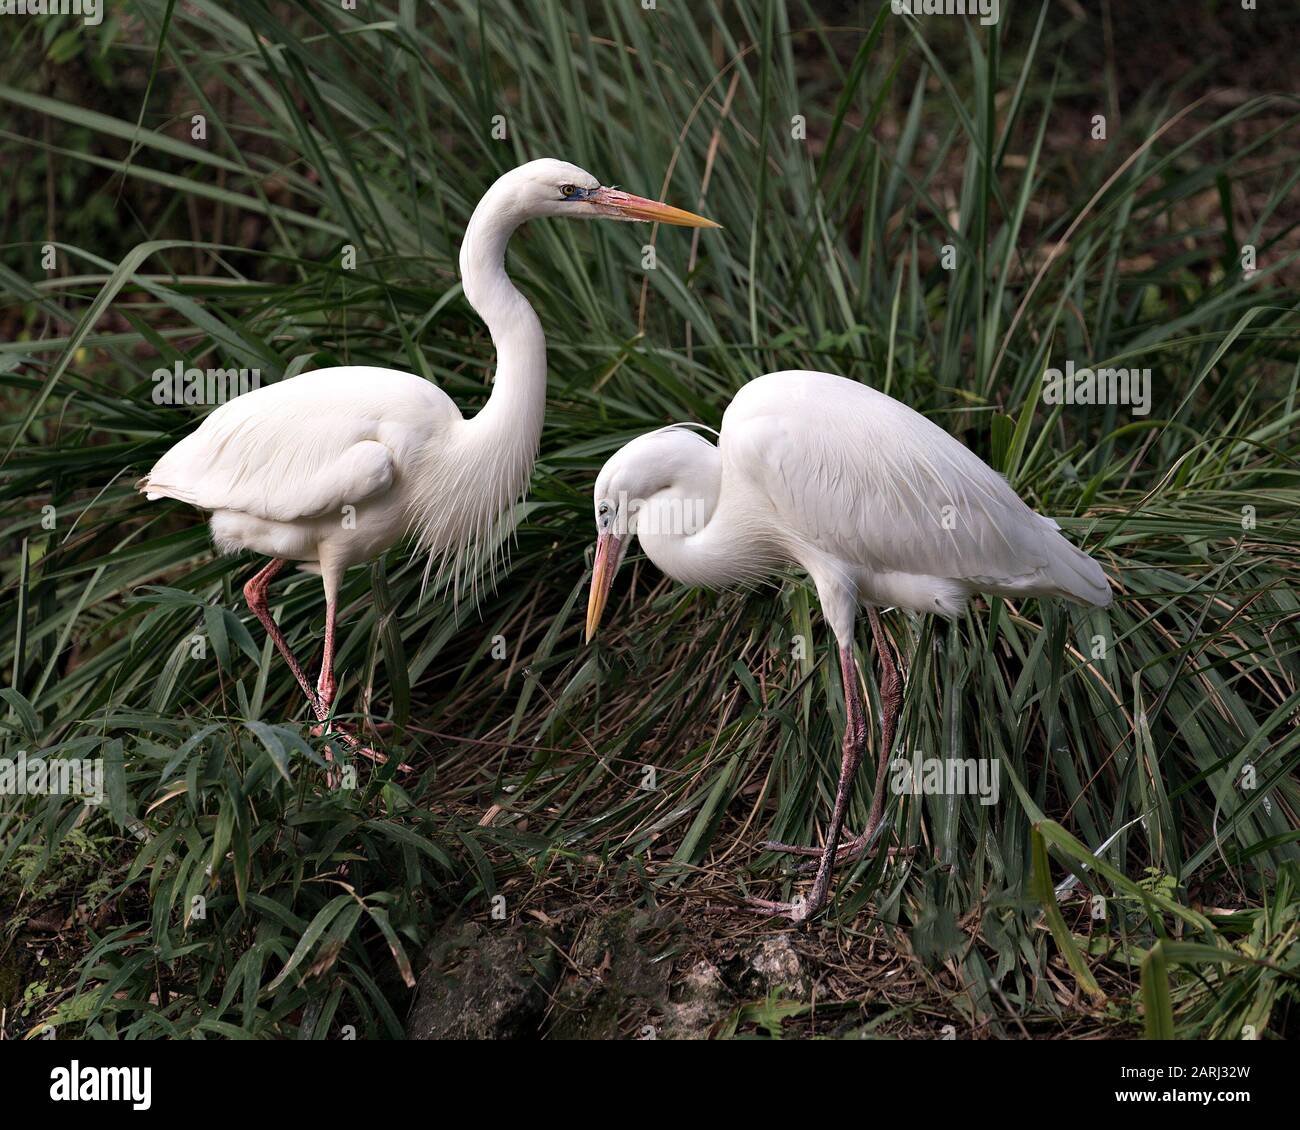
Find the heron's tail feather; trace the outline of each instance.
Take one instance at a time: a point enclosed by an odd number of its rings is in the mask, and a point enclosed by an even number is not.
[[[1112,601],[1112,592],[1107,577],[1100,564],[1093,558],[1058,534],[1050,540],[1052,551],[1049,568],[1051,578],[1061,590],[1059,594],[1082,603],[1098,607],[1107,607]]]
[[[166,497],[180,501],[194,504],[195,498],[194,493],[185,488],[159,481],[152,472],[136,481],[135,487],[138,492],[142,493],[151,501]]]
[[[1099,563],[1056,531],[1056,524],[1049,519],[1043,519],[1052,529],[1043,539],[1042,550],[1047,562],[1032,574],[1013,584],[993,588],[989,590],[1005,596],[1054,596],[1097,607],[1106,607],[1111,603],[1112,593],[1107,577]]]

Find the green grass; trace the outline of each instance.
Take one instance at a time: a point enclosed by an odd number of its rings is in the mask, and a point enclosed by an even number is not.
[[[0,903],[74,905],[80,888],[58,878],[92,843],[103,859],[93,907],[17,1036],[51,1023],[86,1036],[325,1035],[350,1022],[365,1036],[400,1035],[416,955],[453,907],[480,915],[500,890],[512,911],[616,888],[627,901],[679,900],[685,914],[750,892],[786,897],[793,883],[760,839],[818,842],[834,793],[842,712],[833,653],[810,590],[795,581],[747,595],[684,590],[634,562],[592,648],[580,641],[594,476],[608,454],[641,430],[687,418],[716,426],[733,391],[763,371],[809,366],[864,380],[928,414],[986,459],[1103,563],[1118,589],[1109,611],[997,601],[949,627],[891,612],[885,623],[910,661],[899,749],[999,760],[1003,799],[900,798],[890,815],[911,859],[844,869],[830,923],[849,934],[877,923],[925,967],[955,970],[942,1007],[995,1034],[1086,1023],[1191,1036],[1275,1036],[1294,1015],[1297,828],[1300,453],[1295,100],[1259,95],[1225,105],[1153,90],[1094,143],[1066,57],[1066,17],[1016,3],[991,36],[931,21],[914,30],[872,3],[859,30],[827,30],[804,5],[564,5],[362,3],[356,13],[243,0],[133,0],[73,58],[93,88],[105,72],[127,76],[111,95],[37,94],[48,48],[28,26],[0,87],[3,150],[60,170],[44,232],[3,248],[0,314],[22,332],[0,346],[4,600],[0,615],[6,750],[105,759],[107,802],[95,810],[62,798],[0,798]],[[360,767],[358,789],[329,792],[301,696],[239,599],[250,559],[214,557],[199,515],[138,498],[131,483],[196,422],[195,410],[153,405],[151,371],[174,364],[260,367],[265,381],[332,364],[382,364],[428,375],[468,410],[486,396],[492,347],[456,282],[458,236],[478,196],[501,171],[539,155],[563,156],[628,189],[709,214],[724,232],[658,231],[656,270],[640,268],[645,228],[536,222],[514,239],[509,267],[547,329],[551,378],[543,448],[506,572],[477,608],[419,596],[420,565],[399,552],[347,578],[339,659],[341,707],[396,723],[388,743],[418,774]],[[1153,369],[1154,411],[1043,405],[1040,374],[1062,360]],[[300,576],[274,589],[276,615],[314,667],[324,613],[318,580]],[[82,245],[61,237],[92,192],[119,199],[120,227]],[[1051,890],[1122,828],[1057,909]],[[1076,899],[1083,888],[1106,897],[1104,923]],[[1243,278],[1239,247],[1258,246],[1260,273]],[[190,140],[190,114],[207,114],[207,142]],[[848,825],[865,822],[867,788],[855,795]],[[45,241],[57,245],[57,270],[39,267]],[[793,114],[806,116],[809,141],[791,138]],[[863,995],[859,1023],[884,1008]]]

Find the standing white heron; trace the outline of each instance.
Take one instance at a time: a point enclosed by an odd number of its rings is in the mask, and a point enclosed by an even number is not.
[[[169,449],[137,486],[150,499],[173,498],[210,512],[213,542],[223,553],[248,549],[271,559],[244,587],[246,599],[295,676],[322,727],[328,725],[337,687],[333,669],[337,594],[346,569],[376,557],[409,533],[432,561],[460,576],[470,574],[495,547],[513,505],[525,492],[542,433],[546,382],[545,342],[539,318],[504,270],[508,239],[528,219],[547,216],[657,222],[692,227],[718,227],[700,216],[600,185],[591,174],[567,162],[541,158],[502,175],[486,192],[470,218],[459,256],[463,293],[489,329],[496,352],[495,385],[484,407],[468,420],[436,385],[411,373],[375,367],[343,366],[309,372],[237,397],[210,413],[197,430]],[[314,689],[268,610],[267,587],[289,561],[322,577],[326,606],[322,672]],[[340,740],[359,751],[357,741],[344,732]]]
[[[597,629],[615,575],[634,536],[659,570],[683,584],[717,587],[751,584],[793,565],[809,574],[838,645],[846,712],[841,771],[831,821],[823,850],[768,843],[775,850],[821,856],[810,895],[790,903],[749,900],[757,910],[802,921],[825,906],[836,859],[856,858],[871,846],[881,821],[887,767],[902,696],[902,682],[876,610],[895,606],[950,618],[960,615],[969,596],[977,592],[1013,597],[1054,596],[1104,608],[1111,600],[1109,584],[1099,564],[1063,538],[1056,523],[1028,508],[1000,475],[937,425],[898,401],[861,383],[821,372],[787,371],[762,376],[743,387],[727,408],[717,446],[679,425],[635,438],[607,461],[594,489],[597,540],[586,625],[588,641]],[[867,735],[861,676],[853,651],[856,611],[865,604],[881,669],[881,748],[868,822],[863,833],[840,847],[839,840],[855,773],[863,758]]]

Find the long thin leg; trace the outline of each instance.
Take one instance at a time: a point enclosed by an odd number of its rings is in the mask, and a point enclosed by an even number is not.
[[[250,608],[260,621],[292,672],[309,701],[318,720],[323,720],[327,714],[303,669],[293,654],[269,609],[267,598],[267,591],[272,580],[286,565],[286,559],[273,559],[244,585],[244,594]]]
[[[882,709],[881,722],[881,744],[871,807],[866,827],[862,834],[841,845],[839,860],[848,862],[861,857],[868,849],[882,820],[886,782],[896,725],[902,702],[902,680],[877,611],[869,605],[867,610],[881,672],[879,685]]]
[[[812,890],[806,899],[798,899],[791,903],[781,903],[750,899],[751,906],[764,913],[788,916],[793,922],[800,922],[816,914],[828,900],[837,847],[856,772],[862,760],[865,746],[865,715],[861,692],[861,682],[857,664],[850,645],[840,647],[840,660],[846,708],[846,725],[842,748],[842,764],[830,826],[822,852]]]
[[[326,716],[330,713],[337,688],[337,683],[333,671],[336,631],[337,587],[326,583],[326,613],[322,667],[317,686],[318,697]]]
[[[902,680],[877,611],[874,607],[868,606],[867,610],[881,671],[880,690],[882,707],[881,726],[881,744],[871,807],[866,827],[862,834],[852,838],[840,845],[838,860],[846,862],[859,858],[868,850],[883,816],[884,796],[897,720],[902,701]],[[800,855],[819,855],[818,848],[769,842],[764,845],[767,849]]]
[[[337,599],[340,575],[326,569],[323,573],[326,599],[326,614],[322,668],[317,687],[317,692],[322,712],[320,718],[327,721],[329,733],[356,755],[363,756],[380,764],[386,763],[388,759],[386,755],[362,744],[351,728],[330,718],[337,689],[337,681],[333,670],[336,643]],[[402,771],[411,772],[410,766],[403,764],[399,767]],[[314,728],[313,733],[324,733],[324,726]]]
[[[270,582],[281,572],[287,563],[286,559],[273,559],[244,585],[244,593],[250,608],[260,621],[292,672],[307,697],[319,724],[312,732],[318,735],[324,731],[324,725],[329,717],[337,685],[333,672],[337,602],[337,584],[326,583],[327,608],[324,657],[319,685],[314,689],[270,612],[267,597]],[[333,733],[341,743],[353,752],[381,763],[388,761],[385,755],[364,746],[351,734],[338,730]],[[338,782],[332,770],[327,773],[327,782],[332,786]],[[399,767],[404,771],[410,771],[410,767],[404,764]],[[326,758],[331,759],[327,749]]]
[[[902,681],[877,611],[872,605],[867,610],[881,672],[880,691],[882,707],[881,730],[882,739],[873,798],[866,830],[857,840],[864,846],[873,836],[882,817],[885,787],[896,724],[902,701]]]

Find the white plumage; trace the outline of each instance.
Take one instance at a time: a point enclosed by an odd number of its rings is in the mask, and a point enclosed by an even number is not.
[[[510,282],[504,267],[507,242],[516,228],[528,219],[545,216],[651,221],[688,226],[717,226],[699,216],[602,186],[588,172],[566,162],[542,158],[502,175],[485,194],[469,221],[459,257],[464,294],[488,326],[498,356],[494,388],[483,410],[468,420],[438,387],[413,374],[375,367],[349,366],[318,370],[247,393],[214,410],[196,431],[171,448],[138,484],[149,499],[174,498],[210,512],[214,544],[224,552],[251,550],[273,560],[245,586],[245,595],[303,688],[320,722],[328,720],[335,690],[332,668],[337,593],[346,568],[370,560],[410,533],[433,565],[457,580],[476,577],[502,545],[515,502],[524,494],[538,447],[545,409],[546,360],[543,330],[531,306]],[[268,612],[265,588],[289,561],[322,576],[326,599],[325,649],[320,680],[314,691]]]
[[[1032,512],[998,474],[937,425],[896,400],[858,382],[817,371],[784,371],[763,376],[742,387],[726,410],[717,446],[685,427],[670,427],[638,437],[612,456],[598,476],[595,493],[598,539],[588,616],[589,639],[599,621],[613,576],[634,535],[653,564],[683,584],[718,586],[754,583],[792,565],[806,570],[816,587],[823,612],[838,640],[849,719],[837,812],[810,899],[800,904],[761,904],[763,909],[803,919],[825,902],[848,790],[865,742],[861,694],[853,643],[857,611],[866,605],[882,666],[882,749],[869,827],[845,849],[858,854],[870,844],[882,813],[884,773],[902,691],[875,609],[894,606],[951,618],[960,614],[972,593],[981,592],[1012,597],[1061,597],[1099,607],[1110,603],[1110,587],[1098,563],[1063,538],[1056,522]]]
[[[367,560],[396,540],[423,505],[421,483],[411,472],[419,456],[431,448],[442,452],[456,445],[466,424],[451,400],[433,384],[409,373],[358,366],[322,369],[242,395],[211,412],[200,428],[166,452],[141,483],[148,498],[170,497],[212,512],[213,541],[226,553],[246,549],[268,556],[289,558],[314,571],[343,569]]]
[[[860,601],[950,616],[959,615],[969,594],[978,591],[1010,596],[1060,596],[1092,603],[1107,603],[1110,591],[1099,565],[1061,537],[1057,523],[1030,510],[999,475],[941,428],[902,403],[863,384],[825,373],[797,371],[770,374],[745,385],[725,413],[720,445],[726,494],[755,491],[744,505],[771,504],[774,529],[784,535],[791,558],[815,575],[832,570],[824,584],[856,585]]]

